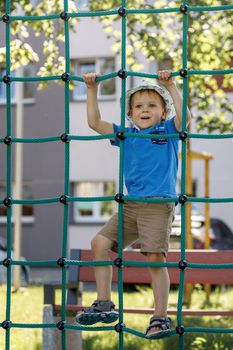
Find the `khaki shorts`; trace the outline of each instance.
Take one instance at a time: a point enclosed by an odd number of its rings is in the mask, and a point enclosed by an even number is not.
[[[166,203],[160,204],[156,203],[134,202],[125,202],[123,209],[123,249],[138,239],[140,240],[142,254],[143,253],[162,253],[166,256],[167,254],[172,223],[174,219],[174,211],[175,205],[172,203]],[[103,227],[98,234],[102,235],[113,241],[113,245],[112,250],[117,252],[118,246],[118,215],[117,213],[110,218],[110,219]]]

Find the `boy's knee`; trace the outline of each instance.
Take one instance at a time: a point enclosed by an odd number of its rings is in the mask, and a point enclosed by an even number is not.
[[[96,235],[91,241],[91,246],[93,253],[95,253],[107,251],[111,248],[111,241],[107,238],[103,236],[99,235]]]
[[[147,261],[150,262],[165,262],[166,260],[165,255],[162,253],[147,253]]]
[[[95,251],[102,246],[100,241],[101,241],[98,235],[96,235],[91,241],[91,247],[92,251]]]

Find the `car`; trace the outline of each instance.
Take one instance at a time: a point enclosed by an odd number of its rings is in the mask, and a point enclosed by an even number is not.
[[[223,220],[216,218],[210,218],[210,225],[209,238],[210,242],[209,249],[228,250],[233,250],[233,232]],[[205,220],[204,216],[200,215],[191,215],[191,229],[193,240],[193,249],[205,249]],[[180,247],[181,220],[181,216],[177,214],[173,223],[171,236],[170,239],[170,249],[179,249]]]
[[[192,214],[191,219],[191,231],[193,242],[193,248],[196,249],[204,249],[205,247],[205,218],[203,215],[197,214]],[[173,222],[172,227],[172,231],[170,237],[170,243],[169,248],[172,249],[180,249],[181,224],[181,215],[177,214]],[[214,239],[215,241],[215,236],[213,231],[212,228],[209,232],[210,247],[212,246]]]
[[[220,219],[216,218],[211,218],[210,222],[211,226],[211,228],[215,237],[211,245],[211,248],[221,250],[233,250],[233,233],[232,231],[226,223]]]
[[[24,286],[28,285],[29,281],[30,271],[28,266],[21,266],[21,282],[22,286]],[[0,261],[2,261],[6,258],[7,254],[7,241],[4,237],[0,236]],[[6,283],[6,267],[5,267],[2,265],[0,265],[0,283]],[[22,262],[27,260],[23,257],[21,257]],[[11,253],[12,259],[14,255],[13,249]],[[12,274],[12,281],[13,279],[13,272]],[[14,271],[14,267],[12,270]]]

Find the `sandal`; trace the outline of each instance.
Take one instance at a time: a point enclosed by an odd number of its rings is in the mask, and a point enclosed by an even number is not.
[[[76,320],[79,324],[86,325],[92,325],[98,322],[106,323],[110,323],[114,322],[118,319],[119,315],[115,310],[115,306],[113,302],[111,301],[104,301],[96,300],[91,306],[91,307],[83,309],[83,311],[76,316]]]
[[[171,328],[171,319],[166,317],[159,317],[155,316],[150,319],[150,323],[148,327],[147,328],[145,336],[148,339],[157,339],[165,337],[169,335]],[[154,328],[158,328],[162,329],[160,331],[156,330],[154,332],[150,333],[147,332]]]

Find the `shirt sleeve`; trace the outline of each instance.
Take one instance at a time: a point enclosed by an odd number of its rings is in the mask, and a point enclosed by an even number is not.
[[[165,125],[166,123],[166,127],[168,134],[170,134],[179,133],[176,128],[174,123],[175,117],[175,116],[170,119],[166,120]]]
[[[118,138],[116,137],[114,140],[110,139],[110,141],[111,145],[116,146],[120,147],[118,146],[120,146],[120,142]],[[120,126],[117,125],[113,123],[113,132],[115,133],[119,131],[120,131]]]

